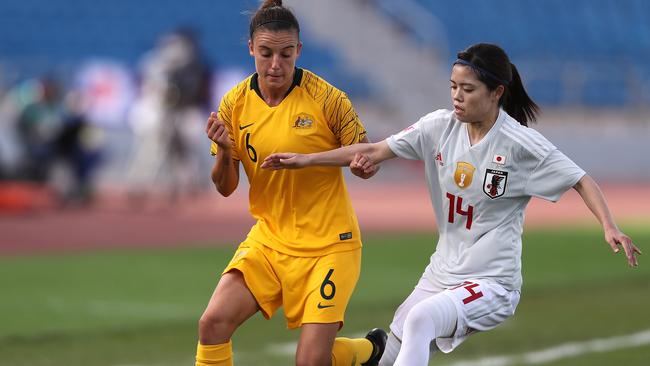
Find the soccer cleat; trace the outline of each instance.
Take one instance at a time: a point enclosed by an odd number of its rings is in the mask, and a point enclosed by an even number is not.
[[[372,353],[370,357],[366,363],[360,364],[363,366],[377,366],[384,352],[386,346],[387,338],[387,334],[384,330],[379,328],[374,328],[364,337],[372,343],[373,347]]]

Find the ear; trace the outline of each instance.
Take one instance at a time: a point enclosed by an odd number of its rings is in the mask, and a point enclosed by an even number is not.
[[[302,48],[303,45],[301,41],[298,41],[297,48],[297,57],[300,56]]]
[[[253,47],[253,43],[251,39],[249,39],[248,42],[249,52],[250,56],[254,56]]]
[[[493,92],[497,102],[498,102],[503,95],[505,91],[505,87],[502,85],[498,85],[496,89]]]

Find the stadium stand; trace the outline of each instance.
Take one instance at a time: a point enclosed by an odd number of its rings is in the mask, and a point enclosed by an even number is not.
[[[499,44],[505,48],[526,76],[528,87],[534,98],[543,104],[557,106],[578,104],[590,107],[622,107],[650,102],[650,95],[643,85],[650,82],[650,65],[647,61],[650,55],[650,3],[643,0],[576,0],[572,1],[552,0],[543,1],[527,0],[495,0],[491,1],[473,0],[454,2],[435,0],[408,0],[398,4],[391,0],[375,0],[378,9],[408,32],[415,41],[444,40],[445,44],[435,45],[451,63],[455,57],[455,53],[471,44],[479,42],[490,42]],[[437,21],[432,23],[430,29],[423,29],[423,22],[411,23],[412,17],[404,13],[410,6],[427,10]]]
[[[79,61],[91,58],[102,58],[115,60],[133,66],[144,53],[153,46],[160,35],[182,26],[188,26],[197,31],[205,55],[220,67],[237,67],[253,72],[253,64],[246,47],[249,16],[245,10],[254,10],[258,3],[251,0],[243,0],[226,4],[211,1],[191,0],[185,2],[142,0],[135,7],[132,2],[125,0],[106,2],[89,2],[81,0],[68,0],[64,2],[53,2],[41,0],[26,0],[5,3],[0,17],[0,62],[15,70],[14,76],[38,74],[55,70],[73,68]],[[310,38],[308,31],[302,34],[305,45],[300,65],[319,74],[351,95],[362,96],[369,91],[365,79],[346,71],[333,50],[321,46]]]

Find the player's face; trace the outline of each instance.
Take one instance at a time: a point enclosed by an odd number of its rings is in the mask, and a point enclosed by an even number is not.
[[[262,29],[255,32],[252,40],[249,40],[249,50],[255,61],[256,70],[259,76],[259,82],[265,87],[273,89],[284,88],[289,88],[293,80],[295,64],[301,50],[302,45],[295,30],[271,31]]]
[[[498,102],[503,90],[502,85],[492,91],[487,88],[486,84],[479,80],[475,72],[470,68],[466,66],[457,64],[453,66],[450,80],[451,96],[455,114],[459,121],[471,123],[486,121],[498,114]]]

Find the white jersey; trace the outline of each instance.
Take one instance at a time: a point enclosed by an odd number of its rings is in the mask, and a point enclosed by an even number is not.
[[[521,125],[502,109],[492,128],[480,142],[471,147],[466,123],[457,120],[452,110],[438,110],[425,116],[413,125],[387,139],[388,146],[399,157],[424,161],[429,191],[439,230],[439,241],[425,273],[444,286],[454,286],[467,280],[483,279],[496,282],[509,290],[519,290],[521,286],[521,239],[525,208],[532,196],[556,202],[564,192],[576,184],[586,173],[535,130]]]

